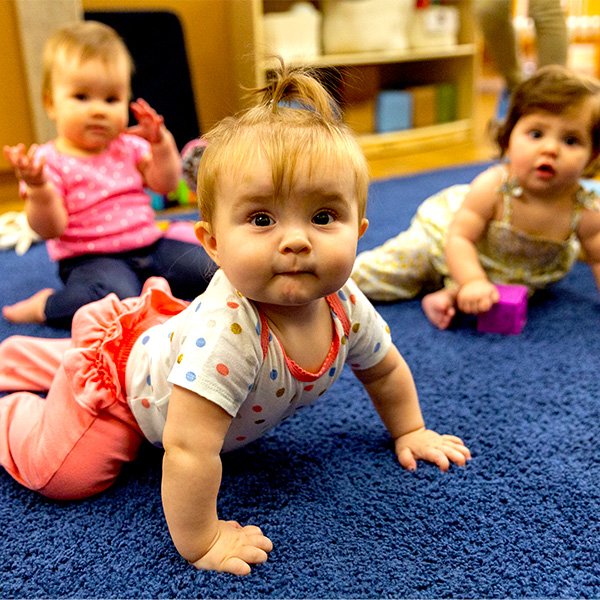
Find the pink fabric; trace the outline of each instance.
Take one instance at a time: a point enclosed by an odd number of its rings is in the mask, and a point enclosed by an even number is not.
[[[70,346],[70,339],[42,339],[24,336],[12,336],[0,345],[0,391],[15,391],[24,390],[44,392],[49,390],[55,375],[62,361],[64,353]]]
[[[198,245],[201,245],[195,233],[195,222],[185,221],[173,221],[168,227],[165,233],[164,237],[168,239],[172,239],[186,242]]]
[[[13,336],[0,344],[0,389],[12,390],[21,383],[25,388],[39,390],[49,389],[46,400],[30,392],[17,392],[0,399],[0,464],[20,483],[49,497],[60,499],[76,499],[91,496],[109,487],[117,477],[123,464],[134,459],[144,438],[127,404],[121,381],[129,350],[141,332],[183,310],[188,304],[173,297],[165,279],[151,278],[145,284],[142,296],[121,301],[114,294],[80,309],[74,316],[72,340],[49,340]]]
[[[38,149],[36,157],[44,157],[46,162],[45,171],[59,194],[63,197],[69,216],[68,227],[61,237],[47,241],[47,248],[51,259],[55,261],[82,254],[98,254],[123,252],[149,246],[158,240],[163,233],[155,223],[150,199],[143,189],[144,184],[138,165],[150,152],[150,145],[145,139],[133,135],[122,134],[111,143],[106,151],[98,155],[82,158],[65,155],[58,152],[53,141],[43,145]]]

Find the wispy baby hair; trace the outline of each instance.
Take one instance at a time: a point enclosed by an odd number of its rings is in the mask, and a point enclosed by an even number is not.
[[[44,47],[43,60],[42,95],[48,98],[52,92],[52,72],[58,58],[76,59],[81,63],[92,58],[98,58],[106,64],[110,64],[122,57],[127,61],[130,73],[133,73],[133,60],[124,42],[114,29],[102,23],[95,21],[83,21],[70,24],[55,31],[48,39]]]
[[[547,112],[553,114],[564,114],[570,111],[576,111],[587,99],[594,98],[594,108],[591,126],[592,154],[590,162],[594,161],[600,153],[600,82],[595,78],[575,73],[564,67],[557,65],[550,65],[539,69],[530,77],[522,82],[514,91],[506,120],[497,130],[496,139],[503,157],[508,148],[509,140],[513,129],[520,118],[536,112]]]
[[[208,144],[199,163],[197,192],[201,217],[210,224],[214,221],[215,195],[219,177],[237,173],[257,157],[266,158],[271,165],[275,193],[279,198],[282,191],[291,186],[298,161],[308,159],[310,168],[322,164],[346,170],[347,176],[354,179],[360,217],[364,217],[369,179],[366,160],[354,133],[342,122],[338,108],[332,97],[310,71],[302,67],[287,68],[280,59],[280,66],[272,72],[272,77],[264,87],[250,92],[256,104],[238,115],[225,118],[205,136]]]

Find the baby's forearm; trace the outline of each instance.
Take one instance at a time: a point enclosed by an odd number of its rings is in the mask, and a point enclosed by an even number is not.
[[[207,553],[217,536],[218,531],[217,498],[221,480],[222,467],[219,455],[200,458],[180,448],[167,449],[165,453],[163,464],[162,497],[164,510],[171,537],[181,556],[191,563],[195,562]]]
[[[62,197],[57,194],[51,182],[46,182],[41,185],[33,186],[26,186],[25,195],[25,211],[29,225],[34,231],[44,239],[49,239],[60,237],[65,230],[68,224],[68,214],[63,201]]]
[[[145,174],[146,184],[157,193],[166,194],[176,189],[180,181],[182,170],[180,156],[172,134],[167,129],[163,127],[163,134],[160,141],[152,144],[152,157],[147,167]]]
[[[470,241],[460,236],[454,235],[450,235],[446,243],[445,254],[447,263],[450,274],[459,287],[471,281],[479,279],[488,279],[481,265],[475,245]]]
[[[394,440],[407,433],[421,429],[425,426],[419,404],[417,392],[412,375],[408,366],[396,348],[392,346],[382,361],[375,367],[364,372],[356,371],[357,377],[361,380],[386,428]]]

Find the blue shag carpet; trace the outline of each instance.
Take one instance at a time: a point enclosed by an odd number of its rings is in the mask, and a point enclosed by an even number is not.
[[[474,454],[468,466],[444,472],[422,462],[413,475],[397,465],[389,438],[366,395],[349,370],[323,399],[248,447],[223,457],[224,475],[219,503],[221,517],[260,525],[275,544],[269,560],[245,578],[196,571],[181,559],[172,545],[162,513],[160,496],[161,452],[148,446],[137,461],[127,467],[115,486],[98,497],[73,503],[52,502],[18,485],[0,470],[0,597],[7,598],[563,598],[600,596],[600,367],[599,362],[600,300],[589,269],[580,263],[566,279],[530,304],[528,321],[521,336],[478,335],[473,319],[465,319],[448,332],[437,331],[426,321],[418,300],[379,307],[416,379],[425,418],[429,427],[462,436]],[[487,165],[479,164],[375,183],[371,187],[369,213],[371,226],[361,243],[361,249],[375,246],[407,226],[420,201],[449,184],[468,182]],[[19,259],[11,250],[0,253],[0,303],[13,302],[57,281],[44,249],[40,244]],[[43,327],[13,325],[0,322],[0,339],[15,333],[43,336],[62,335]]]

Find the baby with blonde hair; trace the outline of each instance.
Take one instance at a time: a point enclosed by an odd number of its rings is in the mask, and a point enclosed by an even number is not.
[[[17,481],[54,499],[84,498],[107,488],[115,480],[123,463],[134,459],[144,439],[164,448],[162,496],[167,524],[178,552],[197,568],[246,575],[253,564],[265,562],[273,544],[257,526],[218,519],[217,503],[222,474],[221,453],[242,447],[317,399],[333,385],[347,362],[364,386],[393,441],[397,459],[403,467],[413,471],[422,458],[447,471],[451,462],[464,466],[471,454],[459,438],[426,429],[411,372],[391,340],[388,326],[349,278],[359,239],[369,225],[364,217],[368,183],[366,163],[354,135],[339,119],[328,93],[302,70],[280,70],[266,89],[259,91],[257,106],[238,116],[226,119],[210,133],[198,175],[198,194],[203,220],[196,225],[197,236],[219,268],[205,292],[188,305],[173,297],[164,279],[149,279],[141,297],[119,301],[115,294],[80,309],[74,319],[72,341],[10,338],[0,345],[0,390],[49,389],[46,400],[22,391],[0,399],[0,463]],[[302,103],[307,110],[279,106],[289,99]]]
[[[151,276],[164,276],[181,297],[193,298],[206,287],[210,262],[200,247],[169,237],[157,226],[146,186],[162,194],[177,188],[181,174],[181,162],[173,137],[164,125],[163,120],[142,98],[130,104],[132,59],[124,43],[112,28],[93,20],[65,26],[50,37],[44,49],[42,93],[46,111],[56,125],[58,138],[41,146],[34,144],[27,151],[23,144],[3,148],[19,179],[29,225],[46,241],[50,258],[58,263],[58,273],[65,286],[60,290],[44,289],[25,300],[3,308],[3,317],[14,322],[44,322],[53,327],[70,328],[73,315],[79,307],[114,292],[121,298],[139,295],[144,281]],[[127,129],[130,106],[138,124]]]

